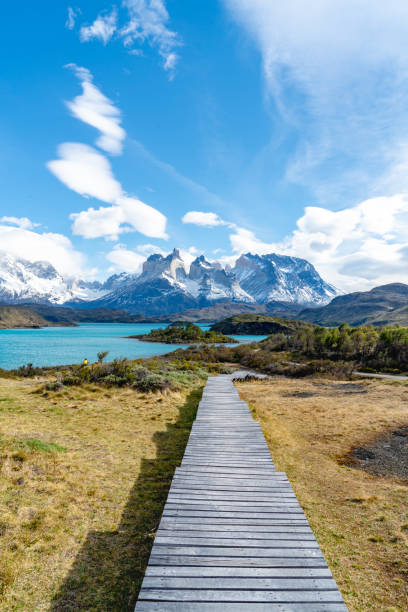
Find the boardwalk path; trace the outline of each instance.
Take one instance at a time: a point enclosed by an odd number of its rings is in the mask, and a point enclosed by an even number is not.
[[[230,376],[219,376],[208,379],[181,466],[176,470],[136,607],[136,612],[168,611],[187,612],[253,612],[269,611],[290,612],[348,612],[304,514],[284,473],[276,471],[260,426],[252,418],[247,403],[241,400]]]

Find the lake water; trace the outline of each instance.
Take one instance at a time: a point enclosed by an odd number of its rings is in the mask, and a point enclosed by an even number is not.
[[[39,329],[22,329],[0,330],[0,368],[7,369],[15,368],[28,363],[32,363],[36,366],[62,365],[80,363],[86,358],[91,362],[97,361],[97,352],[109,350],[108,361],[121,357],[131,358],[150,357],[170,352],[179,348],[186,348],[186,345],[173,345],[145,342],[125,337],[131,335],[147,334],[150,330],[165,326],[161,324],[91,323],[81,324],[77,327],[51,327]],[[231,336],[244,343],[262,340],[265,336]],[[210,326],[201,325],[204,330]]]

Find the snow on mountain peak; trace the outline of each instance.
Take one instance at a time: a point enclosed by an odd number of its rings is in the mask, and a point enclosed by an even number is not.
[[[0,257],[0,301],[10,303],[33,302],[42,302],[56,304],[62,304],[69,301],[96,299],[103,295],[100,282],[88,283],[79,279],[64,279],[50,263],[44,261],[32,262],[1,252]]]
[[[124,273],[112,275],[103,283],[63,278],[50,262],[30,262],[5,253],[0,254],[0,301],[9,303],[34,302],[44,302],[61,305],[66,302],[92,301],[92,305],[123,308],[133,312],[160,314],[175,312],[191,307],[202,307],[220,300],[261,304],[273,301],[281,301],[313,305],[325,304],[337,294],[336,289],[324,281],[310,263],[303,259],[276,254],[261,255],[248,253],[241,255],[236,261],[234,267],[222,267],[219,262],[210,262],[203,255],[196,257],[188,269],[178,249],[174,249],[169,255],[151,254],[144,263],[141,275]]]

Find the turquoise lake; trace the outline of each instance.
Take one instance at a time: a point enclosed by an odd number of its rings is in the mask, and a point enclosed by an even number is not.
[[[187,345],[173,345],[144,342],[133,339],[126,338],[126,336],[148,333],[152,329],[163,327],[163,324],[88,323],[81,324],[77,327],[52,327],[40,329],[22,329],[0,330],[0,368],[7,369],[15,368],[28,363],[32,363],[37,366],[66,365],[76,363],[81,363],[86,357],[90,362],[97,361],[97,352],[109,350],[108,361],[121,357],[133,358],[150,357],[170,352],[178,348],[185,348]],[[267,336],[231,336],[244,343],[262,340]],[[204,330],[210,326],[201,325]]]

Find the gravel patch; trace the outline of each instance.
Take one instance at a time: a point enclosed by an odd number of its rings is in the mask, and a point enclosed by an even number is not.
[[[408,480],[408,425],[394,430],[391,434],[386,437],[379,439],[371,445],[367,447],[357,447],[350,453],[349,457],[353,466],[379,476],[390,476]]]

